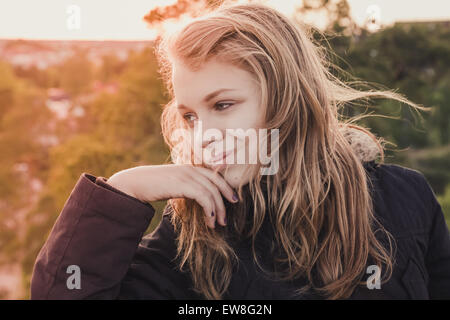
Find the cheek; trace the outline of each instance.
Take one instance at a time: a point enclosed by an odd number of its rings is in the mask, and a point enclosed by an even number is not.
[[[251,111],[248,117],[248,120],[251,125],[252,128],[261,128],[265,127],[265,113],[263,109],[259,104],[255,103],[254,105],[253,103],[249,109]]]
[[[241,128],[245,130],[251,128],[257,129],[262,128],[265,122],[264,115],[259,108],[254,105],[242,105],[240,112],[237,112],[232,115],[231,123],[228,123],[234,128]]]

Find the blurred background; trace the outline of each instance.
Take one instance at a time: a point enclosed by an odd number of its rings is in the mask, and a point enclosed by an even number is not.
[[[159,77],[152,47],[159,32],[195,15],[201,7],[214,5],[212,1],[74,0],[14,0],[0,4],[0,299],[28,299],[31,273],[36,257],[81,173],[107,177],[120,170],[138,165],[159,164],[168,161],[168,151],[160,133],[159,117],[168,97]],[[299,22],[305,22],[317,28],[314,39],[337,54],[330,57],[340,69],[339,74],[343,80],[362,80],[376,83],[397,91],[416,103],[432,108],[431,112],[416,112],[406,105],[387,100],[373,100],[371,111],[378,116],[361,119],[361,123],[393,144],[387,145],[386,162],[399,164],[421,171],[432,185],[450,225],[450,2],[443,0],[370,0],[281,0],[260,2],[270,5]],[[368,110],[357,106],[347,106],[342,111],[342,116],[355,116]],[[164,202],[155,202],[157,213],[146,233],[151,232],[159,222]]]

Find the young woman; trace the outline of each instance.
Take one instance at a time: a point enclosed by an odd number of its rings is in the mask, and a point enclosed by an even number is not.
[[[411,299],[450,298],[450,239],[442,211],[433,191],[422,174],[414,170],[391,164],[384,164],[383,149],[377,138],[365,129],[338,119],[338,107],[354,100],[373,97],[391,98],[421,108],[391,91],[360,91],[350,87],[331,75],[322,50],[309,39],[306,31],[275,10],[260,4],[223,5],[191,21],[177,31],[160,39],[157,48],[162,74],[173,99],[165,106],[162,116],[163,137],[171,148],[173,163],[135,167],[118,172],[108,179],[83,173],[67,201],[36,261],[31,282],[31,298],[36,299],[368,299]],[[160,224],[152,234],[142,237],[155,213],[150,201],[168,200]],[[227,161],[244,153],[250,155],[264,148],[265,143],[271,170],[262,171],[264,161]],[[238,129],[246,133],[268,132],[267,136],[258,136],[257,149]],[[226,143],[231,136],[241,142],[238,146]]]

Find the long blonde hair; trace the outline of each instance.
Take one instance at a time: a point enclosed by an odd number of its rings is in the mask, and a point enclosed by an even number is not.
[[[357,90],[332,75],[329,69],[331,65],[324,49],[314,44],[306,27],[293,22],[278,11],[263,4],[250,3],[246,4],[224,4],[192,19],[180,29],[158,39],[156,49],[161,74],[173,99],[164,107],[161,122],[164,139],[173,151],[174,143],[170,138],[175,129],[187,127],[176,110],[172,84],[172,59],[177,58],[194,70],[213,57],[240,67],[252,74],[259,85],[262,103],[266,108],[265,118],[268,129],[279,128],[279,171],[274,175],[254,177],[247,185],[239,187],[239,194],[242,201],[235,205],[227,204],[228,227],[211,229],[206,226],[202,207],[190,199],[169,199],[169,208],[173,211],[172,222],[177,232],[177,255],[180,270],[189,269],[195,290],[208,299],[222,299],[228,288],[233,272],[239,261],[231,239],[251,238],[253,257],[258,266],[267,274],[283,280],[307,277],[309,285],[297,289],[298,295],[311,288],[329,299],[348,298],[360,281],[369,260],[383,269],[383,281],[387,281],[392,274],[394,251],[392,235],[377,221],[374,215],[368,177],[362,162],[346,136],[347,128],[353,128],[365,133],[376,144],[382,161],[384,157],[382,142],[366,129],[339,118],[338,109],[351,101],[377,97],[394,99],[420,109],[424,108],[389,90]],[[268,216],[275,235],[270,239],[274,264],[284,267],[274,273],[265,269],[259,261],[254,240]],[[379,232],[380,239],[374,235]]]

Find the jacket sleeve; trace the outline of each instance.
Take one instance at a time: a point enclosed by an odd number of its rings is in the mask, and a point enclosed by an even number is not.
[[[448,227],[446,223],[442,209],[433,191],[427,181],[428,192],[431,192],[432,209],[432,219],[428,249],[426,257],[427,270],[430,278],[429,285],[429,289],[430,299],[450,299],[450,236]]]
[[[175,239],[176,235],[171,221],[172,213],[171,207],[169,204],[165,209],[160,223],[154,231],[144,237],[137,248],[136,253],[125,277],[122,282],[119,299],[144,299],[159,300],[176,299],[203,300],[204,298],[197,292],[193,288],[191,277],[185,270],[179,271],[179,260],[176,259],[177,248]]]
[[[154,216],[155,210],[149,203],[145,203],[118,190],[107,184],[105,178],[83,173],[68,198],[35,262],[31,282],[31,299],[116,299],[120,297],[121,282],[128,270],[140,241],[151,220]]]

